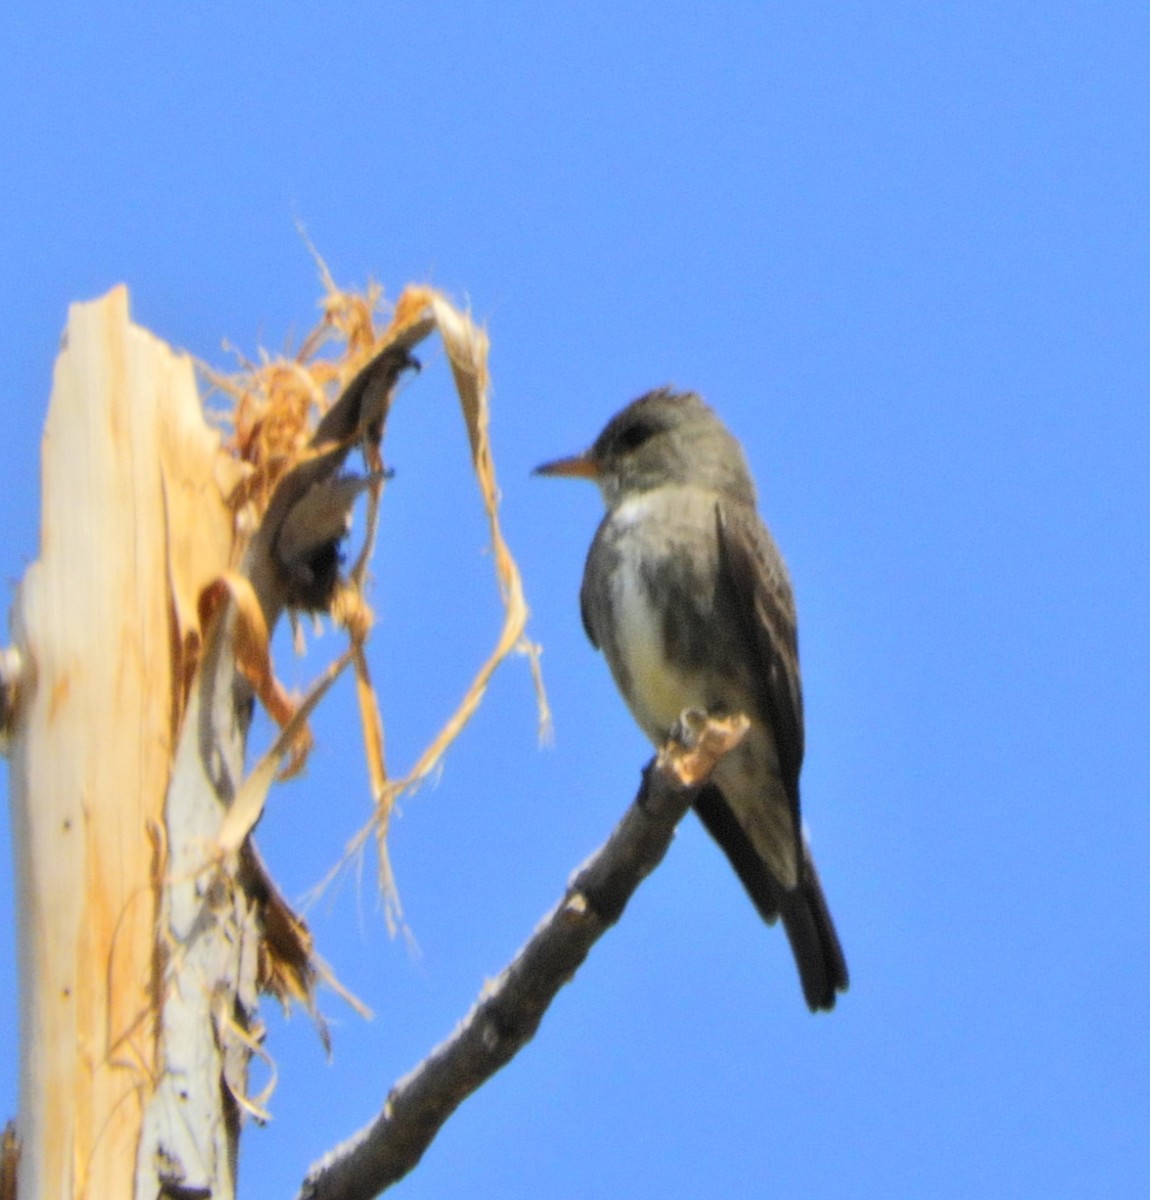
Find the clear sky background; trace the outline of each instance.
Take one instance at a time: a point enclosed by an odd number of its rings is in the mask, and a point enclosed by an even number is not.
[[[336,1046],[328,1064],[306,1017],[266,1013],[280,1078],[270,1126],[244,1135],[241,1195],[291,1196],[311,1161],[371,1117],[392,1083],[449,1032],[630,803],[648,750],[579,626],[576,589],[601,506],[593,487],[528,477],[537,462],[581,449],[623,402],[667,381],[702,391],[743,441],[797,588],[807,705],[806,820],[852,970],[852,989],[832,1015],[808,1014],[781,930],[763,928],[720,854],[693,819],[516,1061],[462,1107],[397,1194],[404,1197],[1105,1197],[1150,1194],[1148,595],[1150,591],[1150,9],[1143,3],[410,3],[65,6],[11,0],[0,44],[0,272],[5,282],[3,572],[17,581],[38,548],[38,444],[65,307],[126,281],[137,320],[201,358],[226,367],[223,346],[284,348],[313,324],[320,285],[295,223],[301,220],[341,284],[431,282],[468,303],[492,335],[493,436],[507,538],[522,567],[557,727],[553,747],[539,748],[528,668],[510,661],[436,783],[406,801],[393,834],[393,859],[419,955],[387,937],[370,870],[347,878],[310,915],[322,954],[378,1015],[368,1024],[326,993]],[[428,348],[426,373],[403,390],[384,449],[397,474],[385,500],[373,595],[380,618],[373,650],[394,769],[410,766],[494,641],[500,615],[481,513],[442,356]],[[258,839],[288,895],[301,896],[333,863],[370,806],[350,685],[321,712],[309,776],[276,792]],[[0,1117],[16,1109],[15,959],[10,868],[0,875]],[[336,651],[331,637],[283,674],[302,684]]]

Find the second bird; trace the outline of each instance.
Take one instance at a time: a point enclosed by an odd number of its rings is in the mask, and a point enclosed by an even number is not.
[[[721,846],[762,917],[771,924],[781,915],[810,1010],[830,1010],[849,983],[846,963],[801,826],[799,781],[804,749],[804,726],[793,593],[783,560],[757,511],[755,489],[740,445],[697,394],[660,389],[635,400],[612,419],[587,452],[540,466],[538,474],[591,478],[599,485],[608,509],[589,551],[580,596],[583,624],[592,643],[604,652],[619,690],[648,738],[660,746],[686,709],[717,715],[744,713],[751,723],[747,736],[720,763],[693,805],[704,825]]]

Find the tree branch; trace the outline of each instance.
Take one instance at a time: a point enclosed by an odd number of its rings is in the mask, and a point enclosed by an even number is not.
[[[637,798],[604,845],[575,873],[562,900],[547,916],[504,971],[489,983],[455,1032],[394,1087],[377,1118],[310,1168],[296,1200],[369,1200],[412,1170],[454,1109],[504,1065],[533,1037],[550,1002],[580,967],[595,942],[620,916],[639,883],[661,862],[679,823],[721,756],[740,741],[747,726],[744,718],[688,724],[685,717],[682,737],[646,767]]]

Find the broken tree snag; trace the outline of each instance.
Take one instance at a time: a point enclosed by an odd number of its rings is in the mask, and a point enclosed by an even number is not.
[[[376,288],[363,298],[330,287],[323,321],[294,359],[269,361],[216,383],[233,399],[227,438],[207,424],[189,360],[130,322],[125,288],[71,309],[44,435],[41,551],[16,595],[11,651],[0,652],[0,743],[10,752],[12,825],[18,882],[21,1033],[18,1195],[109,1199],[233,1196],[240,1124],[245,1114],[263,1118],[265,1100],[248,1089],[250,1057],[262,1054],[259,994],[313,1008],[316,983],[331,977],[249,840],[274,778],[300,766],[310,744],[306,720],[343,669],[354,668],[375,805],[371,823],[387,880],[386,822],[397,791],[424,776],[474,710],[496,665],[515,649],[536,653],[523,634],[527,612],[517,569],[500,535],[494,474],[486,439],[486,338],[429,288],[405,289],[386,328],[375,330]],[[384,473],[380,445],[398,379],[416,364],[410,350],[437,328],[443,334],[471,436],[473,462],[489,519],[505,618],[499,642],[439,737],[403,780],[389,780],[383,760],[383,729],[364,651],[372,617],[363,589]],[[284,609],[324,611],[350,643],[297,701],[275,679],[270,634]],[[280,725],[273,744],[245,776],[247,728],[256,702]],[[368,532],[354,567],[342,571],[341,547],[353,503],[366,491]],[[358,477],[346,469],[350,453],[361,452],[366,470]],[[331,339],[344,351],[322,359],[316,351]],[[16,1134],[0,1163],[11,1178]]]
[[[646,768],[638,795],[607,841],[573,876],[564,895],[505,969],[489,983],[454,1033],[393,1087],[381,1111],[372,1122],[311,1167],[296,1200],[370,1200],[413,1169],[454,1110],[513,1057],[533,1037],[550,1003],[576,972],[600,936],[620,918],[633,893],[664,857],[678,824],[722,757],[740,743],[750,723],[741,715],[719,719],[686,713],[673,739]]]
[[[129,322],[127,292],[120,286],[98,301],[71,307],[63,351],[57,360],[42,450],[42,525],[40,555],[22,581],[13,609],[13,635],[24,667],[11,728],[11,802],[18,896],[21,1027],[19,1196],[130,1197],[142,1118],[160,1063],[155,1010],[164,966],[157,958],[157,910],[168,845],[164,807],[179,706],[186,630],[179,611],[204,579],[227,566],[232,524],[217,481],[218,438],[206,428],[190,361]]]

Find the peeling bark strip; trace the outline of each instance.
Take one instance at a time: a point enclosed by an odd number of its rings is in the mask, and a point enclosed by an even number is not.
[[[252,803],[236,806],[237,797],[245,794],[245,747],[253,695],[274,682],[266,653],[269,633],[285,606],[324,607],[336,585],[337,547],[346,532],[347,513],[363,482],[339,474],[351,448],[363,441],[378,442],[392,390],[411,360],[405,348],[392,346],[375,357],[328,411],[311,443],[312,453],[280,480],[243,559],[242,571],[213,613],[202,663],[184,712],[165,813],[168,851],[159,924],[162,954],[160,1060],[155,1090],[145,1113],[137,1164],[136,1196],[140,1198],[201,1195],[218,1200],[234,1195],[241,1117],[266,1118],[260,1098],[249,1096],[248,1067],[265,1034],[258,1015],[261,955],[267,928],[262,900],[270,886],[255,858],[240,853],[280,760],[291,749],[291,737],[277,739],[275,757],[262,763],[262,794]],[[338,672],[332,672],[288,723],[285,733],[303,720]],[[224,831],[239,813],[244,827],[225,838]]]

